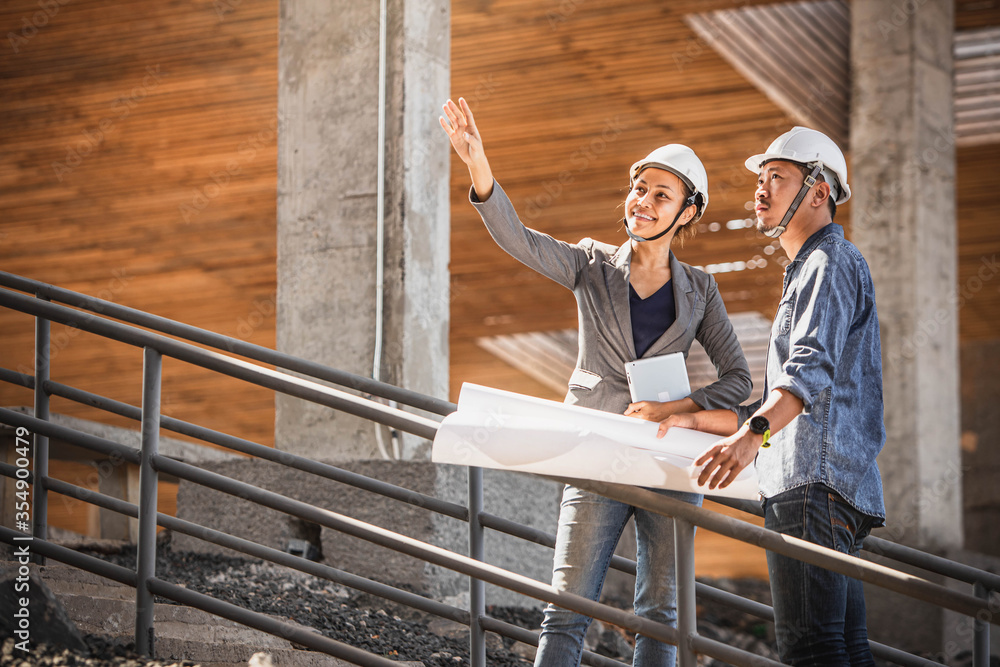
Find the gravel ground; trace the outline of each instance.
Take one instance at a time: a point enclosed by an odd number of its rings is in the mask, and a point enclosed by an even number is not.
[[[306,574],[262,562],[222,556],[176,552],[163,548],[157,562],[157,577],[249,609],[292,620],[313,628],[326,636],[395,660],[418,661],[430,667],[458,667],[469,664],[467,628]],[[0,659],[2,667],[52,666],[121,667],[162,667],[195,663],[150,661],[133,653],[131,645],[116,646],[99,637],[87,637],[90,656],[40,646],[30,661],[6,644]],[[773,658],[771,628],[718,605],[707,603],[699,605],[699,629],[704,635]],[[595,622],[588,639],[588,649],[630,663],[634,638],[620,629]],[[487,664],[498,667],[523,667],[530,664],[529,650],[511,640],[488,634]],[[533,630],[539,627],[542,615],[537,609],[502,608],[490,607],[488,615]],[[721,580],[713,584],[761,601],[770,602],[765,582]],[[135,547],[116,553],[92,554],[121,565],[135,567]],[[702,659],[701,665],[712,666],[715,661]]]
[[[195,663],[187,661],[165,661],[151,660],[135,653],[130,646],[114,645],[99,637],[90,636],[84,637],[90,649],[89,654],[67,649],[58,649],[44,644],[36,646],[30,656],[16,649],[14,638],[5,638],[0,655],[0,665],[14,667],[194,667]]]

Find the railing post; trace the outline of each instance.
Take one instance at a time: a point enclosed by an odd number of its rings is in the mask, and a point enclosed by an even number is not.
[[[44,479],[48,476],[49,448],[49,437],[36,433],[34,437],[33,476],[34,481],[32,493],[32,536],[43,540],[47,538],[47,491]],[[50,420],[49,396],[44,387],[50,376],[50,321],[41,317],[35,317],[35,356],[34,418],[46,420]],[[46,558],[37,553],[32,556],[35,563],[44,564]],[[38,294],[37,297],[47,301],[46,297]]]
[[[983,619],[977,616],[974,620],[973,663],[973,667],[989,667],[990,663],[990,619]],[[974,595],[979,598],[988,601],[990,597],[990,592],[981,582],[974,582],[973,587]]]
[[[677,595],[678,634],[677,663],[680,667],[697,667],[697,657],[692,648],[690,639],[697,634],[695,565],[694,560],[694,543],[695,527],[692,523],[674,517],[675,567],[675,575]]]
[[[160,423],[160,406],[162,355],[156,350],[147,346],[144,351],[142,402],[140,478],[139,499],[135,639],[136,651],[152,658],[154,649],[154,633],[153,629],[154,605],[153,596],[148,587],[148,580],[155,576],[157,503],[157,474],[152,462],[153,457],[157,455]]]
[[[480,515],[483,510],[483,470],[477,467],[469,467],[468,477],[469,483],[469,557],[484,563],[484,532],[480,520]],[[485,583],[479,579],[470,576],[470,667],[485,667],[486,663],[484,632],[479,620],[485,615]]]

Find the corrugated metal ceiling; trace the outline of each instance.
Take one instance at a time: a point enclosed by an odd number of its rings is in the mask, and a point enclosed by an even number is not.
[[[1000,142],[1000,28],[994,27],[955,32],[955,100],[956,134],[959,145],[973,145]]]
[[[850,6],[844,0],[822,0],[729,9],[689,15],[685,18],[688,25],[735,69],[777,105],[802,124],[821,130],[843,146],[848,145],[850,106]],[[1000,141],[1000,27],[955,31],[955,136],[959,145],[975,145]]]
[[[825,132],[841,145],[847,145],[850,95],[849,61],[850,27],[849,6],[841,0],[825,0],[818,2],[800,2],[725,10],[689,15],[685,19],[688,25],[742,75],[770,99],[800,123]]]

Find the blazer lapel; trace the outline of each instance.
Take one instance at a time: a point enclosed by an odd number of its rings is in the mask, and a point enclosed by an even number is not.
[[[685,270],[672,252],[670,256],[671,272],[671,279],[675,302],[676,316],[672,325],[654,342],[643,356],[652,357],[661,354],[683,336],[691,324],[697,296]]]
[[[605,261],[604,266],[605,278],[611,302],[611,306],[615,317],[630,355],[630,360],[636,358],[631,323],[629,291],[631,247],[630,242],[626,241],[618,250],[613,257],[613,261]]]

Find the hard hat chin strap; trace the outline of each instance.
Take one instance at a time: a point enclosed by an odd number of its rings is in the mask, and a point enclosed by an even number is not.
[[[672,223],[664,230],[650,237],[642,237],[632,232],[626,219],[625,227],[627,234],[633,241],[642,242],[654,241],[662,237],[671,231],[678,221],[680,217],[687,208],[692,205],[697,206],[696,199],[696,195],[692,195],[685,200],[684,204],[676,215]]]
[[[810,174],[805,177],[803,184],[799,191],[778,225],[770,230],[763,232],[764,235],[770,238],[779,238],[784,231],[800,205],[809,189],[817,182],[816,178],[821,172],[823,167],[822,163],[812,163],[812,170]]]

